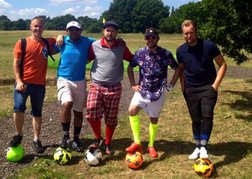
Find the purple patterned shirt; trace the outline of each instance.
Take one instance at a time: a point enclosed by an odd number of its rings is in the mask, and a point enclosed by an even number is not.
[[[168,65],[173,69],[177,68],[178,64],[174,58],[171,52],[163,48],[158,46],[155,52],[150,51],[148,47],[146,46],[136,51],[135,55],[130,63],[131,67],[134,67],[139,66],[139,84],[142,88],[143,89],[139,92],[145,99],[149,99],[150,101],[154,101],[158,100],[162,93],[167,82],[168,69]]]

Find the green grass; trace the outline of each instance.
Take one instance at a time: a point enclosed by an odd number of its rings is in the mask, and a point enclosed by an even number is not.
[[[127,113],[120,114],[120,119],[118,127],[115,133],[113,145],[116,151],[115,156],[111,157],[104,156],[102,165],[98,167],[89,167],[83,160],[83,154],[73,152],[73,159],[69,165],[63,166],[59,166],[53,161],[52,156],[39,157],[35,159],[26,167],[20,171],[16,172],[15,178],[87,178],[101,179],[114,178],[175,178],[173,179],[182,178],[195,179],[200,178],[193,172],[193,161],[187,160],[187,156],[194,148],[192,137],[190,118],[182,95],[178,84],[173,91],[166,96],[166,102],[160,117],[159,128],[156,142],[155,144],[159,153],[159,158],[155,160],[151,159],[147,153],[144,153],[144,163],[141,169],[136,171],[128,169],[124,161],[125,154],[124,148],[129,145],[131,140],[131,132]],[[214,178],[240,178],[249,179],[252,175],[252,141],[251,137],[252,121],[252,79],[234,79],[225,77],[221,85],[219,92],[219,96],[215,111],[214,127],[209,145],[209,151],[211,160],[214,164],[215,168]],[[23,31],[8,32],[0,31],[0,49],[1,47],[0,80],[7,79],[13,80],[12,69],[12,50],[17,39],[29,34],[29,32]],[[1,101],[0,116],[11,115],[12,109],[12,101],[13,85],[0,86],[0,97]],[[174,53],[178,44],[183,43],[181,35],[161,35],[160,45],[170,50]],[[120,37],[124,38],[131,51],[133,52],[144,45],[142,34],[121,34]],[[149,120],[147,115],[143,112],[140,113],[141,123],[141,133],[143,144],[146,147],[148,139],[148,126]],[[56,86],[48,86],[47,91],[46,102],[51,102],[56,100]],[[56,69],[48,69],[48,78],[54,78],[56,75]],[[63,32],[52,31],[44,33],[47,36],[53,36]],[[252,68],[252,62],[246,62],[240,67]],[[87,34],[97,39],[102,34]],[[229,65],[236,66],[231,60],[227,59]],[[89,135],[84,139],[90,141],[93,135]]]
[[[83,160],[83,155],[73,152],[74,159],[69,165],[63,166],[57,165],[49,155],[47,159],[39,158],[35,160],[27,167],[18,173],[19,178],[100,178],[123,178],[182,178],[195,179],[200,178],[193,172],[193,166],[194,162],[187,159],[188,154],[193,151],[194,146],[192,138],[190,118],[189,118],[185,102],[177,85],[174,90],[166,96],[166,102],[160,117],[157,139],[155,145],[159,153],[159,158],[155,160],[151,159],[145,151],[144,156],[144,163],[141,169],[135,171],[128,168],[124,162],[124,158],[126,154],[124,151],[125,147],[130,144],[131,132],[127,114],[123,114],[119,115],[120,121],[115,134],[113,145],[116,152],[113,157],[104,156],[102,165],[98,167],[89,167]],[[211,159],[215,167],[214,178],[240,178],[249,179],[252,175],[252,141],[251,137],[252,117],[251,107],[252,105],[252,91],[251,80],[225,78],[220,88],[218,102],[215,111],[214,125],[211,139],[209,145],[209,151]],[[141,125],[141,133],[143,145],[147,147],[148,135],[148,125],[149,121],[148,116],[142,112],[140,113]],[[87,136],[90,141],[91,136]]]

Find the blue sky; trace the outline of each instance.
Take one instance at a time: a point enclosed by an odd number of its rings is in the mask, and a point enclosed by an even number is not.
[[[113,0],[0,0],[0,15],[5,15],[11,20],[16,20],[20,18],[25,19],[30,19],[38,15],[44,15],[48,16],[52,18],[56,16],[59,16],[67,14],[73,14],[76,18],[80,16],[88,16],[92,18],[99,18],[103,12],[109,8],[110,4]],[[196,2],[200,0],[163,0],[163,3],[168,6],[177,8],[180,6],[189,2]]]

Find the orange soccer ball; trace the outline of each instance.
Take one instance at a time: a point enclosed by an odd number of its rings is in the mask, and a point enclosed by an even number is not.
[[[196,160],[194,166],[194,170],[199,176],[206,177],[211,177],[212,174],[214,169],[213,165],[209,159],[206,159],[200,158]]]
[[[143,163],[143,157],[141,153],[140,152],[137,152],[133,153],[128,153],[125,158],[125,160],[129,168],[133,169],[137,169],[141,167]]]

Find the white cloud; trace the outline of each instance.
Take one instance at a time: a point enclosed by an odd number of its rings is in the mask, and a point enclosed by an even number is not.
[[[10,11],[10,16],[11,16],[10,18],[12,19],[11,17],[13,17],[14,20],[15,18],[16,20],[16,17],[24,19],[30,19],[38,15],[46,15],[47,13],[48,12],[44,9],[40,8],[31,8],[27,9],[21,9],[17,11]]]
[[[10,4],[4,0],[0,0],[0,7],[3,8],[8,8],[12,7],[11,4]]]
[[[73,8],[69,8],[63,11],[65,12],[62,13],[67,14],[75,14],[76,10]]]
[[[63,5],[70,4],[78,4],[76,3],[81,4],[89,5],[92,4],[97,4],[98,1],[96,0],[49,0],[49,2],[53,5],[57,6],[58,5],[65,4]]]

